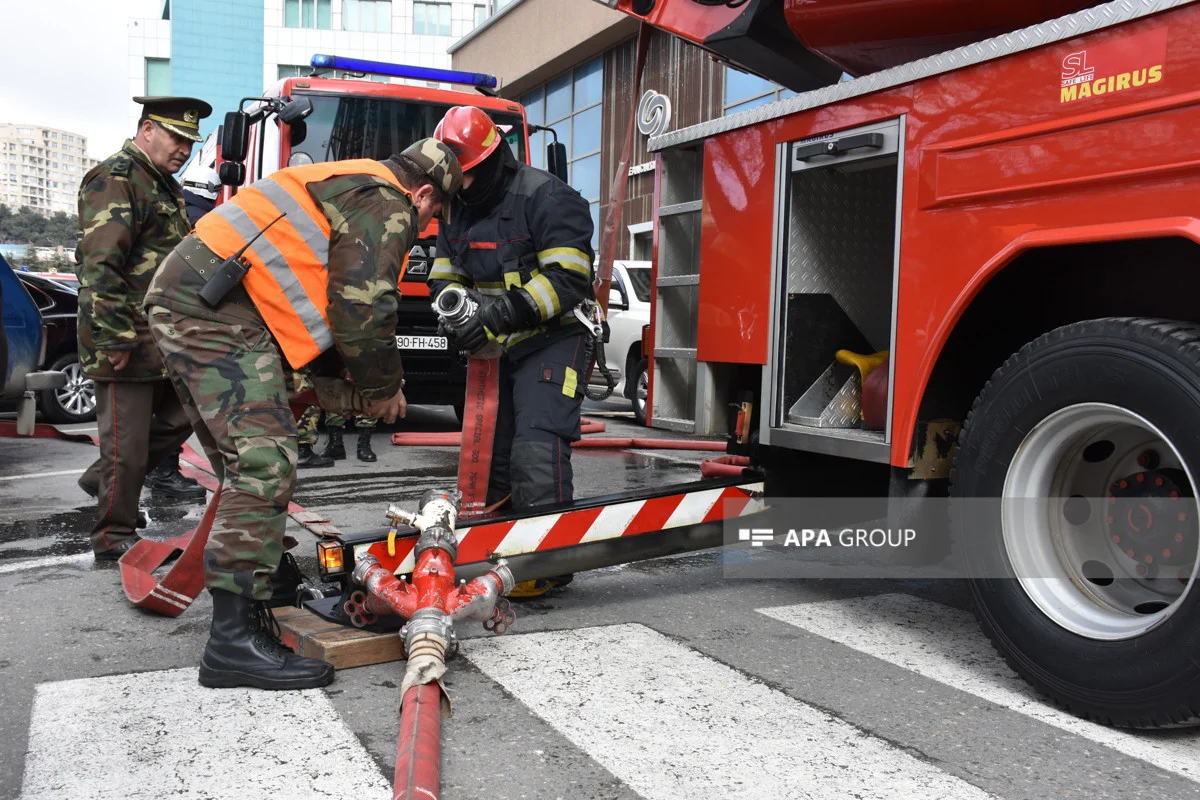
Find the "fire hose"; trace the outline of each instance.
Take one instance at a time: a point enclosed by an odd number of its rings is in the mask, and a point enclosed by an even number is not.
[[[454,562],[457,556],[457,539],[454,528],[459,508],[460,494],[431,490],[422,495],[418,515],[390,506],[386,515],[394,528],[408,524],[421,532],[413,553],[417,561],[409,582],[402,581],[369,554],[359,559],[351,576],[354,583],[365,588],[354,592],[343,608],[357,627],[372,623],[379,614],[396,614],[407,621],[400,631],[408,664],[401,686],[401,717],[392,799],[437,798],[440,786],[440,718],[450,716],[451,708],[443,678],[447,653],[453,654],[459,646],[453,623],[461,619],[481,620],[485,630],[503,635],[516,619],[505,596],[517,583],[503,558],[485,574],[455,587]]]

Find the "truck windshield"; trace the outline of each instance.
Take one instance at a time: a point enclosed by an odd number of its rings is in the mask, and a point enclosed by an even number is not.
[[[306,120],[306,130],[302,141],[293,145],[292,154],[305,153],[315,162],[335,161],[364,158],[382,160],[400,152],[413,142],[432,135],[438,123],[450,106],[411,101],[401,99],[336,95],[306,95],[313,103],[313,110]],[[498,112],[484,109],[506,133],[506,137],[516,158],[523,163],[527,163],[521,117],[516,114]]]

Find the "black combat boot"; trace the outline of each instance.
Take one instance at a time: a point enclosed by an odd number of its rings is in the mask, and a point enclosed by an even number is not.
[[[213,599],[213,615],[209,639],[202,657],[199,673],[199,684],[212,688],[250,687],[282,690],[315,688],[327,685],[334,680],[334,668],[328,663],[295,655],[280,642],[278,626],[266,605],[232,593],[210,589]]]
[[[372,450],[370,442],[371,436],[371,432],[368,428],[367,430],[360,431],[358,440],[357,451],[357,457],[360,461],[367,462],[374,462],[378,459]]]
[[[179,453],[170,456],[146,475],[144,486],[155,492],[183,499],[202,500],[206,497],[206,490],[195,481],[182,475],[179,470]]]
[[[343,429],[338,427],[327,427],[328,441],[323,453],[324,456],[334,460],[341,460],[346,458],[346,453],[343,441]]]
[[[335,463],[332,458],[314,451],[311,445],[307,444],[300,444],[298,450],[298,467],[326,467],[331,466]]]

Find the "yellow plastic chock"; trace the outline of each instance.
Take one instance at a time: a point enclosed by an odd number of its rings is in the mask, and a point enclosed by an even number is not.
[[[864,384],[868,375],[888,359],[889,351],[885,350],[869,355],[859,354],[845,349],[836,351],[835,357],[838,362],[847,365],[856,366],[860,374],[860,379]]]

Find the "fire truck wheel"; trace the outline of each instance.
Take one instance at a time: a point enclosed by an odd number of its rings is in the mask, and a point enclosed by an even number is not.
[[[1200,471],[1200,325],[1135,318],[1107,318],[1060,327],[1024,347],[997,370],[976,399],[962,431],[951,481],[951,520],[956,554],[967,576],[980,626],[1009,664],[1026,681],[1075,714],[1111,725],[1148,728],[1200,725],[1200,586],[1196,586],[1200,545],[1195,477]]]

